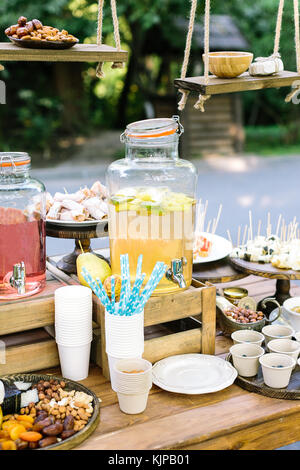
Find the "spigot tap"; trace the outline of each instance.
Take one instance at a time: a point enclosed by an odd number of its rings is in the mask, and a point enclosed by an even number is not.
[[[22,262],[18,263],[13,266],[13,274],[11,278],[10,279],[10,283],[13,288],[17,289],[18,294],[20,295],[24,295],[26,290],[26,273],[25,264],[22,260]]]
[[[167,270],[165,275],[168,280],[171,281],[176,284],[181,288],[185,288],[186,286],[186,282],[183,275],[183,266],[187,264],[187,260],[184,258],[180,258],[182,259],[173,259],[171,262],[171,266],[172,267]]]

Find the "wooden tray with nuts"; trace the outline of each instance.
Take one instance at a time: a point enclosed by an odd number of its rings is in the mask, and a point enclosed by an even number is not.
[[[4,384],[5,396],[4,401],[0,407],[0,449],[5,450],[23,450],[27,449],[48,450],[65,450],[73,448],[88,438],[98,425],[100,418],[100,400],[92,391],[80,384],[71,380],[58,378],[51,375],[23,374],[1,376],[0,381]],[[35,401],[30,401],[35,395]],[[3,420],[2,418],[1,406],[3,410]]]
[[[45,26],[37,19],[35,19],[28,21],[26,17],[21,16],[18,20],[18,23],[9,27],[5,31],[6,36],[15,44],[21,47],[40,49],[69,49],[80,41],[78,39],[65,30],[60,31],[59,29],[49,26]]]

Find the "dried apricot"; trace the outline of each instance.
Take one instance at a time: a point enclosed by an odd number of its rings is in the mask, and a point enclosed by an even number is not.
[[[20,434],[19,438],[25,441],[30,442],[35,442],[39,441],[43,437],[40,433],[32,431],[28,431],[26,432],[22,432],[24,433]]]
[[[1,442],[1,444],[0,445],[2,450],[17,450],[17,447],[14,441],[8,440]]]
[[[34,423],[34,418],[32,416],[28,415],[19,415],[18,417],[17,415],[17,420],[20,421],[26,421],[32,424]]]
[[[22,433],[26,432],[26,428],[22,425],[20,424],[18,424],[12,428],[9,433],[10,434],[10,438],[14,441],[18,439]]]

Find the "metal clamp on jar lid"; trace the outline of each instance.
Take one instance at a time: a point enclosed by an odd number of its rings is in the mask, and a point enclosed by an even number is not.
[[[184,132],[183,127],[180,122],[179,116],[174,116],[171,118],[160,118],[150,119],[134,122],[128,125],[125,131],[120,138],[121,142],[124,143],[128,139],[136,139],[157,138],[171,136],[175,134],[179,136]]]
[[[29,168],[31,163],[31,158],[27,153],[23,152],[0,152],[0,175],[12,173],[16,173],[21,172]]]

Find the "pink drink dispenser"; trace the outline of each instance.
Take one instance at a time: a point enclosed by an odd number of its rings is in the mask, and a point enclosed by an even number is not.
[[[46,209],[46,196],[44,184],[30,177],[29,173],[31,160],[27,153],[8,153],[0,153],[0,301],[14,300],[36,294],[44,288],[46,281],[46,252],[45,247],[46,233],[45,229]]]

